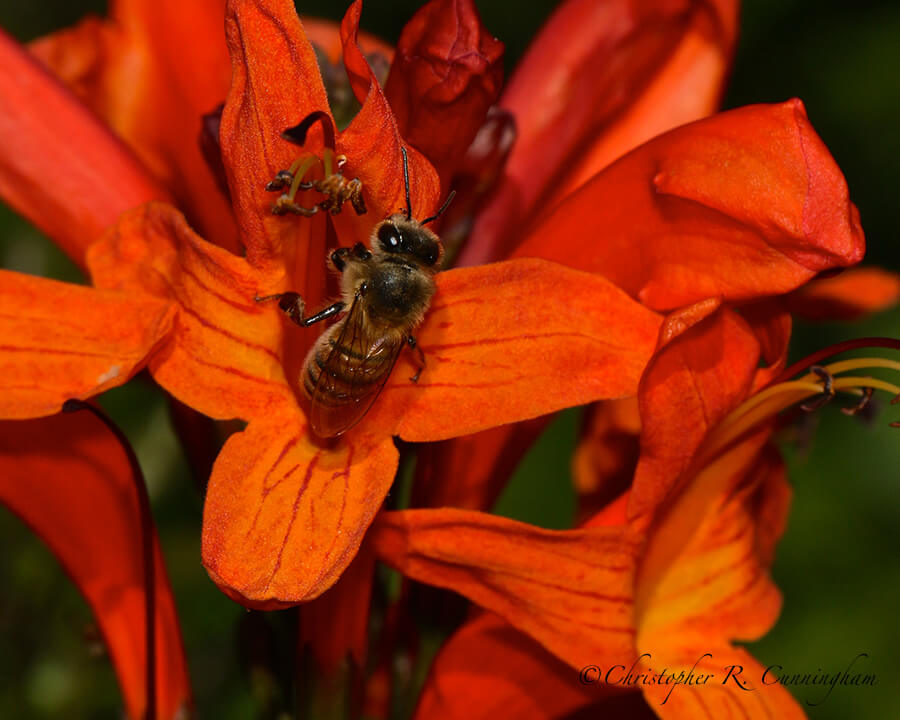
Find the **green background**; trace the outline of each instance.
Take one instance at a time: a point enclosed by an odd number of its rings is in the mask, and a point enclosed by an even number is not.
[[[886,422],[900,418],[900,411],[883,403],[875,423],[865,425],[830,409],[815,416],[816,429],[807,447],[786,449],[795,493],[787,534],[779,545],[774,576],[786,599],[781,619],[769,635],[750,649],[763,664],[778,664],[796,672],[841,671],[860,651],[870,654],[859,666],[879,679],[875,688],[836,688],[826,703],[806,710],[814,720],[900,717],[900,618],[900,555],[898,551],[900,443]],[[900,155],[900,3],[830,0],[752,0],[743,8],[740,40],[726,107],[802,97],[811,120],[844,171],[863,220],[869,246],[866,262],[900,271],[896,169]],[[277,717],[280,709],[290,706],[278,653],[293,642],[291,613],[249,614],[216,591],[199,564],[200,499],[169,425],[166,406],[152,385],[136,382],[107,394],[103,403],[132,439],[145,471],[182,622],[199,718]],[[0,718],[110,718],[119,716],[120,700],[113,673],[92,635],[92,620],[82,600],[47,551],[9,512],[0,514]],[[549,527],[564,527],[571,522],[574,500],[567,480],[578,420],[577,410],[561,414],[527,458],[500,502],[498,511]],[[72,279],[74,269],[42,236],[0,205],[0,265],[32,273]],[[0,25],[23,41],[75,22],[86,11],[102,12],[104,3],[55,0],[34,3],[0,0]],[[507,44],[508,72],[555,2],[535,2],[479,2],[486,26]],[[853,336],[900,335],[900,313],[892,311],[855,325],[801,325],[795,334],[795,356]],[[393,42],[418,3],[368,1],[362,26]],[[269,635],[275,649],[254,666],[238,660],[246,636]],[[338,18],[344,7],[302,1],[300,11]],[[800,701],[819,699],[821,689],[795,690]],[[554,501],[547,502],[547,487],[553,487]]]

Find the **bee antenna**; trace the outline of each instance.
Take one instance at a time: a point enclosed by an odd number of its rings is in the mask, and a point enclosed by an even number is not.
[[[410,190],[408,166],[408,160],[406,148],[402,146],[400,147],[403,159],[403,168],[406,200],[407,212],[407,221],[412,219],[411,209]]]
[[[424,225],[437,219],[445,212],[454,198],[456,194],[456,190],[452,190],[448,195],[446,199],[443,204],[437,212],[437,213],[431,216],[424,220],[422,220],[420,224]]]

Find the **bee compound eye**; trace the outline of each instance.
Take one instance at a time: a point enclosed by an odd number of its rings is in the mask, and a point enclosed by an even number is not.
[[[398,230],[392,223],[385,223],[378,229],[377,236],[380,244],[383,249],[389,252],[395,252],[400,248],[401,240]]]

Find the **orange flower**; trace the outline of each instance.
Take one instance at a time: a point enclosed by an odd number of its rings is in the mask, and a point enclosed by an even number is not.
[[[335,139],[335,152],[348,158],[343,173],[361,181],[369,214],[287,218],[272,215],[265,183],[293,162],[296,150],[279,134],[313,112],[331,116],[313,51],[289,1],[260,0],[229,3],[225,20],[233,74],[219,132],[223,163],[246,258],[201,239],[172,207],[154,203],[129,212],[84,254],[96,290],[5,274],[18,291],[4,295],[6,333],[14,343],[3,356],[6,417],[26,417],[52,413],[69,397],[86,397],[125,380],[145,362],[158,383],[187,405],[215,418],[242,418],[249,427],[228,440],[212,472],[204,518],[203,562],[222,590],[250,605],[272,608],[313,598],[328,588],[349,564],[394,478],[398,456],[391,437],[430,442],[543,415],[566,406],[632,394],[656,343],[659,318],[599,274],[527,258],[439,274],[438,293],[418,338],[429,362],[420,382],[411,384],[412,363],[402,357],[377,406],[353,432],[327,446],[310,435],[293,390],[313,334],[288,327],[274,309],[254,302],[254,297],[298,289],[311,307],[328,294],[321,263],[334,242],[346,246],[367,235],[373,223],[404,206],[400,148],[409,151],[414,217],[431,214],[440,200],[439,177],[426,156],[406,142],[356,39],[361,3],[353,3],[341,27],[343,56],[361,111]],[[522,239],[517,254],[544,256],[602,273],[654,308],[664,309],[714,295],[731,301],[793,290],[820,270],[855,263],[862,254],[862,237],[839,172],[797,103],[746,108],[682,128],[642,146],[572,194]],[[496,88],[496,48],[473,28],[472,4],[433,3],[401,40],[401,79],[388,85],[428,99],[407,105],[406,123],[454,120],[452,136],[416,125],[408,130],[450,176],[453,156],[475,132]],[[460,9],[464,34],[486,61],[463,72],[455,93],[431,95],[408,47],[426,46],[445,57],[454,44],[428,39],[447,24],[428,20]],[[687,3],[668,19],[708,18],[685,34],[677,32],[659,46],[637,42],[635,78],[666,51],[720,58],[698,39],[709,18],[696,4]],[[20,175],[36,183],[48,151],[13,112],[12,128],[36,150],[19,161]],[[15,109],[49,96],[66,105],[64,92],[7,46],[39,91],[28,98],[12,93]],[[194,190],[172,186],[194,218],[205,217]],[[102,214],[94,210],[77,228],[82,251]],[[573,144],[589,136],[595,122],[579,111]],[[45,199],[23,194],[18,207],[33,217]],[[703,274],[712,247],[718,248],[723,270]],[[323,154],[324,132],[312,130],[306,149]],[[100,183],[93,176],[76,188],[86,198]],[[122,151],[105,136],[98,143],[107,157]],[[182,161],[175,144],[167,157]],[[149,80],[140,97],[160,84]],[[572,3],[576,16],[588,5]],[[650,3],[647,18],[658,18]]]
[[[330,587],[347,568],[353,590],[371,582],[373,547],[356,553],[396,474],[398,455],[392,438],[430,442],[529,419],[572,405],[635,394],[643,372],[642,399],[667,389],[644,368],[660,345],[653,368],[664,367],[694,324],[708,328],[688,359],[733,341],[747,350],[712,363],[710,376],[740,383],[717,400],[721,416],[749,391],[759,347],[776,368],[789,334],[781,308],[757,307],[749,329],[720,303],[751,303],[794,292],[819,272],[856,263],[864,252],[861,230],[842,177],[797,102],[736,110],[658,137],[594,175],[641,140],[712,111],[734,38],[735,3],[610,3],[602,12],[585,0],[563,4],[501,103],[520,120],[520,138],[496,195],[478,215],[462,261],[517,259],[440,274],[437,295],[418,337],[428,364],[418,384],[407,381],[414,365],[403,357],[375,408],[356,429],[332,444],[311,436],[295,395],[301,364],[315,336],[292,326],[255,297],[297,290],[313,308],[331,292],[321,264],[334,245],[350,246],[404,204],[401,149],[408,151],[415,217],[432,214],[444,194],[440,185],[468,168],[463,158],[499,89],[499,46],[483,31],[471,2],[433,1],[405,29],[384,92],[360,49],[358,0],[343,19],[339,46],[360,111],[327,149],[327,133],[313,128],[305,149],[317,157],[329,150],[348,158],[342,172],[361,181],[368,215],[273,217],[266,184],[297,157],[280,133],[313,113],[332,117],[313,49],[288,0],[234,0],[225,11],[232,80],[219,126],[209,117],[206,158],[197,147],[198,117],[216,107],[227,87],[224,49],[217,39],[215,2],[176,12],[174,3],[119,3],[113,7],[119,26],[91,22],[33,47],[131,145],[139,161],[11,42],[0,41],[0,54],[16,72],[0,81],[10,111],[0,122],[11,141],[0,156],[0,192],[65,246],[90,271],[93,290],[4,272],[0,324],[8,342],[0,355],[4,417],[35,417],[55,413],[67,398],[89,396],[122,382],[144,365],[172,396],[215,419],[240,418],[249,425],[228,440],[212,472],[204,518],[203,562],[222,590],[247,605],[270,608],[312,599]],[[694,567],[701,582],[714,564],[699,544],[673,559],[660,550],[673,532],[655,508],[670,495],[693,511],[691,487],[707,476],[689,472],[696,450],[719,417],[714,414],[644,455],[626,519],[561,535],[472,514],[384,514],[372,538],[381,555],[418,578],[425,571],[404,559],[406,535],[435,552],[411,527],[436,521],[442,543],[452,529],[459,566],[427,571],[429,581],[452,585],[503,616],[569,662],[633,656],[646,642],[677,662],[696,648],[680,629],[715,614],[718,649],[730,655],[735,629],[704,604],[674,618],[661,613],[653,593],[672,590],[673,568]],[[777,518],[764,530],[746,499],[774,492],[770,513],[782,512],[776,482],[752,473],[757,447],[750,445],[731,464],[697,537],[721,535],[720,517],[745,520],[748,528],[728,551],[775,542]],[[762,633],[773,615],[772,588],[758,576],[759,606],[737,633]],[[346,592],[338,597],[357,621],[334,643],[357,649],[364,630],[356,602]],[[590,615],[608,613],[614,622],[593,637],[582,629]],[[578,588],[589,576],[607,590],[579,597]],[[752,555],[737,573],[750,576],[768,561]],[[60,176],[60,192],[43,192],[49,166]],[[650,403],[679,416],[678,396]],[[136,67],[135,92],[123,93],[122,75]],[[658,313],[693,303],[662,325]],[[148,200],[174,199],[186,215],[161,202],[134,207]],[[228,195],[215,189],[219,158]],[[544,579],[548,568],[563,576],[553,588]],[[614,59],[598,77],[595,58]],[[600,22],[608,36],[590,37]],[[561,86],[574,96],[553,98]],[[534,604],[522,609],[517,592]]]
[[[311,436],[290,386],[312,337],[286,325],[275,309],[253,301],[258,296],[298,288],[311,303],[324,293],[325,217],[287,218],[272,215],[264,184],[292,162],[294,148],[279,137],[282,130],[313,111],[329,112],[312,51],[290,2],[273,1],[229,4],[225,25],[235,71],[222,119],[220,138],[235,212],[247,250],[245,259],[200,239],[173,208],[154,203],[124,214],[113,230],[88,248],[86,259],[96,290],[6,274],[20,289],[2,297],[8,306],[6,335],[18,344],[4,355],[6,416],[28,417],[55,412],[68,397],[84,397],[124,380],[144,361],[157,381],[178,399],[214,418],[244,418],[249,427],[229,439],[216,463],[206,498],[203,556],[209,572],[225,591],[251,605],[272,607],[311,599],[331,585],[348,565],[393,479],[398,462],[392,435],[411,440],[440,439],[526,418],[594,399],[631,394],[651,352],[659,320],[604,279],[532,259],[444,273],[438,277],[438,294],[419,337],[429,363],[418,385],[408,381],[412,364],[403,358],[378,403],[361,425],[335,444],[325,445]],[[347,174],[362,179],[369,216],[336,215],[333,226],[345,245],[365,234],[373,222],[403,205],[401,139],[383,94],[365,64],[355,40],[360,4],[352,5],[343,26],[344,56],[363,104],[354,122],[336,137],[336,151],[347,156]],[[409,147],[414,216],[421,217],[436,207],[439,196],[435,173],[421,154]],[[45,378],[35,373],[49,356],[60,364]],[[115,312],[122,342],[109,343]],[[522,307],[520,297],[542,298]]]
[[[816,274],[860,261],[865,247],[855,208],[848,202],[839,171],[809,124],[799,100],[779,106],[744,108],[663,134],[675,127],[713,114],[718,106],[734,48],[738,9],[737,2],[603,2],[568,0],[557,9],[520,62],[498,103],[515,117],[518,136],[495,189],[481,209],[459,258],[462,264],[486,262],[508,256],[545,258],[607,277],[652,309],[666,311],[706,299],[741,305],[760,336],[769,335],[763,358],[773,364],[782,356],[790,333],[789,311],[809,315],[850,316],[891,306],[900,296],[900,280],[895,274],[865,269],[820,282]],[[417,504],[485,510],[492,506],[513,469],[547,422],[544,418],[427,446],[416,473]]]
[[[768,573],[776,542],[784,527],[790,496],[781,459],[768,441],[775,413],[824,390],[814,374],[747,397],[758,375],[759,343],[749,325],[730,309],[698,314],[654,356],[641,382],[642,450],[632,488],[576,530],[550,531],[476,512],[457,510],[411,510],[381,514],[371,535],[378,557],[413,579],[457,591],[490,611],[467,624],[449,641],[436,660],[416,717],[489,717],[500,708],[524,718],[556,718],[597,703],[595,712],[653,717],[647,706],[662,718],[724,717],[736,713],[749,718],[804,717],[801,708],[782,685],[762,681],[765,669],[732,641],[757,639],[772,626],[780,609],[780,596]],[[862,359],[827,366],[835,388],[879,387],[897,395],[900,387],[873,378],[837,377],[838,373],[869,365],[900,370],[900,362]],[[900,340],[874,343],[900,350]]]

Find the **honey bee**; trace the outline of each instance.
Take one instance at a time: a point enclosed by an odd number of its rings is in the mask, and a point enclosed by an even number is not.
[[[436,214],[421,221],[412,218],[407,153],[402,147],[407,211],[393,214],[376,225],[370,237],[371,250],[362,243],[337,249],[330,256],[331,265],[341,276],[342,299],[309,317],[304,317],[304,302],[298,294],[292,292],[256,299],[262,301],[278,298],[280,307],[293,322],[303,327],[346,313],[320,336],[306,357],[302,371],[302,387],[310,405],[309,419],[311,428],[316,435],[326,438],[340,435],[358,423],[372,406],[385,384],[404,345],[417,352],[417,371],[411,379],[415,383],[425,366],[424,354],[418,347],[413,333],[423,320],[435,290],[434,275],[438,272],[443,251],[439,236],[424,226],[441,216],[455,194],[451,194]]]

